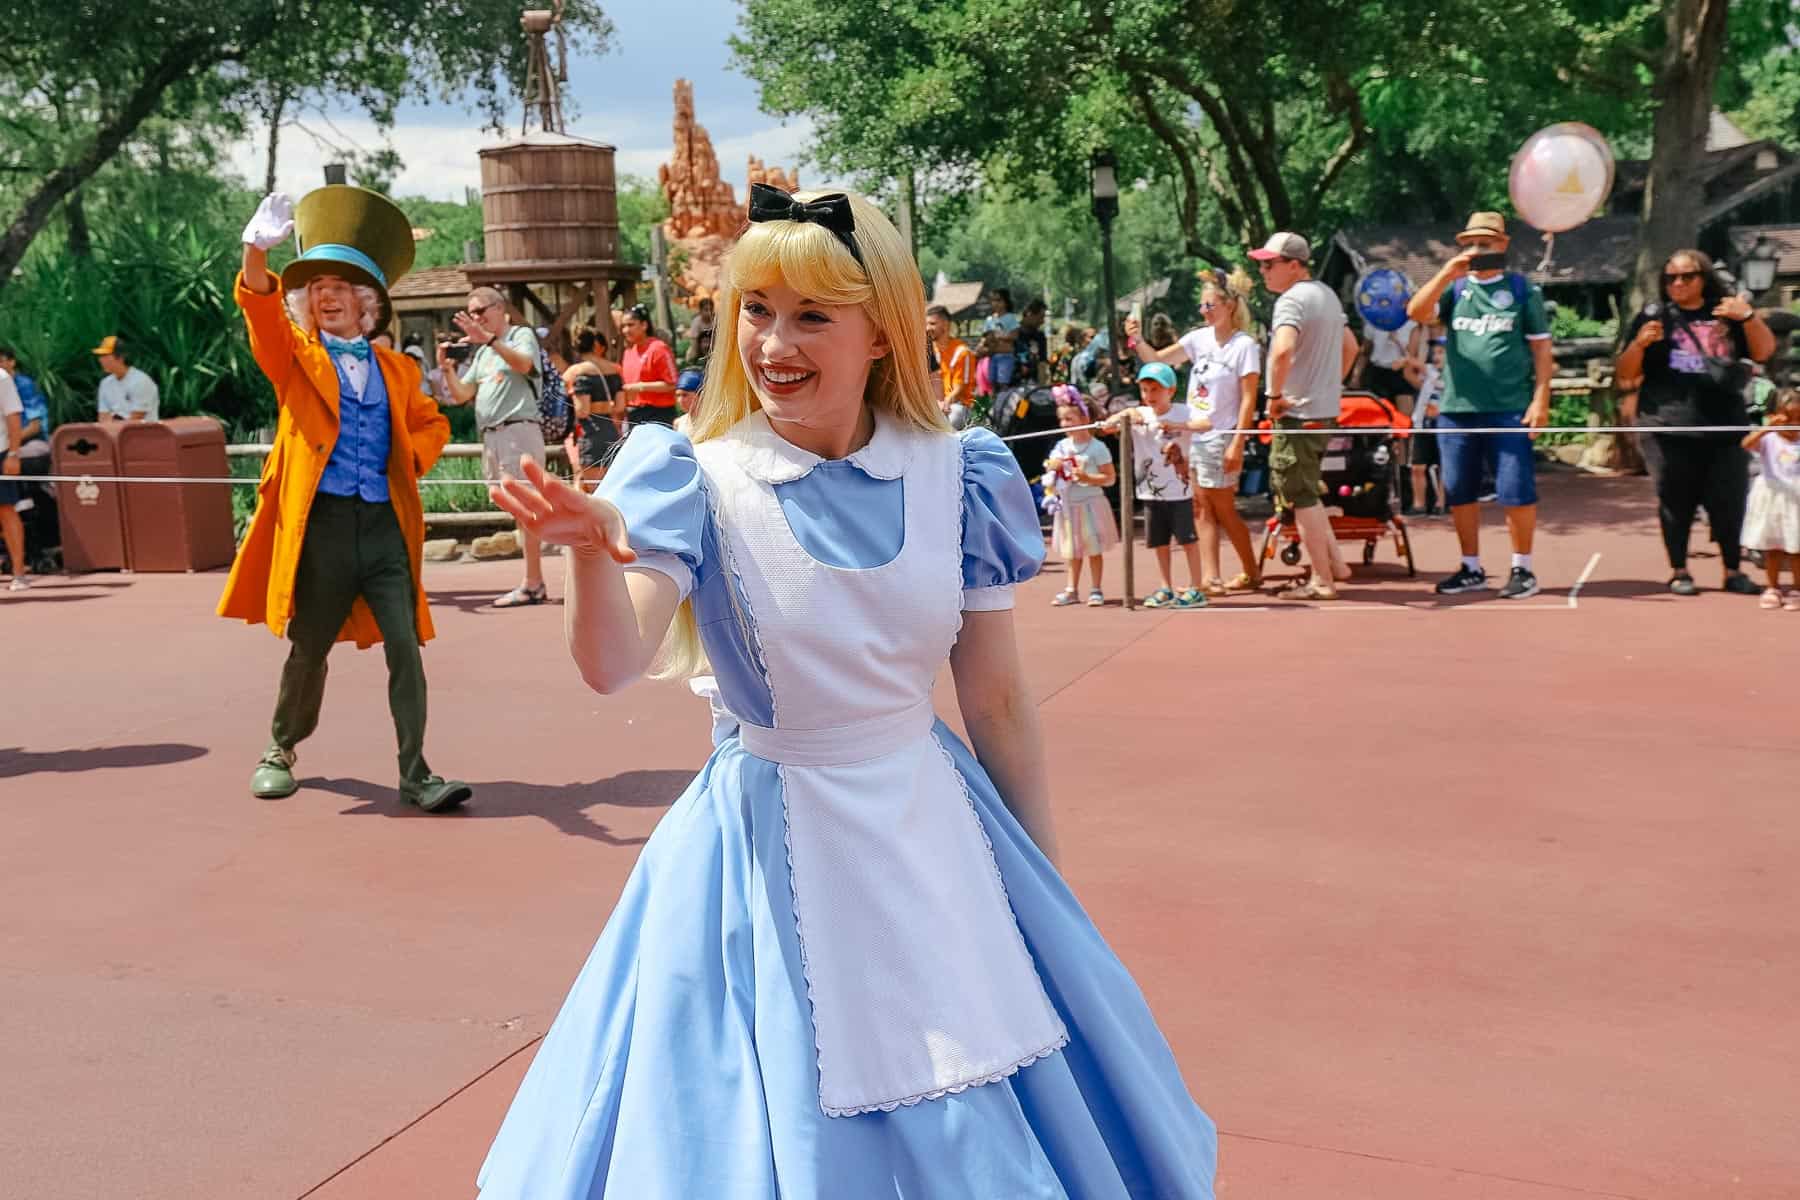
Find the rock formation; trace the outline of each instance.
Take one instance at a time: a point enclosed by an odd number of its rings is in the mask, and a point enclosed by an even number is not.
[[[720,263],[744,223],[744,208],[731,185],[720,177],[718,160],[708,132],[695,121],[692,84],[679,78],[674,87],[673,151],[670,161],[659,168],[659,182],[671,213],[664,226],[676,272],[673,283],[691,301],[715,295],[719,287]],[[792,191],[798,187],[798,172],[765,165],[759,158],[750,155],[747,179]]]

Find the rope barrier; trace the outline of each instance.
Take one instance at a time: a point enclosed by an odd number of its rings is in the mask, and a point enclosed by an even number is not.
[[[1776,430],[1784,427],[1755,425],[1616,426],[1551,426],[1536,430],[1508,427],[1456,429],[1411,429],[1410,433],[1435,436],[1544,434],[1742,434],[1763,430]],[[4,477],[18,482],[148,484],[256,486],[261,477],[225,477],[22,474]],[[1244,431],[1250,436],[1264,436],[1278,432],[1287,436],[1390,436],[1400,431],[1388,426],[1357,426],[1283,430],[1255,429]],[[1105,423],[1097,422],[1085,425],[1014,435],[998,439],[1005,442],[1064,435],[1076,431],[1101,429]],[[497,486],[500,481],[483,479],[460,480],[423,478],[417,481],[420,486]]]

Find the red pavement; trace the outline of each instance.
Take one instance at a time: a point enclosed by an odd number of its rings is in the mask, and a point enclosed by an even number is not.
[[[1528,605],[1431,597],[1428,577],[1455,562],[1442,521],[1419,529],[1420,579],[1406,580],[1388,549],[1335,608],[1239,597],[1199,614],[1050,609],[1057,569],[1023,590],[1018,625],[1049,731],[1067,876],[1147,992],[1195,1094],[1221,1124],[1221,1196],[1282,1200],[1497,1200],[1769,1198],[1800,1196],[1799,833],[1791,676],[1800,615],[1760,613],[1753,598],[1667,596],[1643,480],[1550,479],[1538,565],[1548,590]],[[426,818],[397,805],[380,655],[339,648],[321,732],[302,749],[303,791],[282,803],[249,800],[245,780],[264,738],[282,642],[209,615],[222,575],[61,578],[0,602],[12,693],[0,743],[0,1196],[398,1200],[469,1196],[488,1140],[647,834],[706,753],[706,709],[678,685],[643,685],[612,699],[584,692],[562,649],[559,607],[501,613],[481,606],[516,579],[517,564],[429,567],[440,637],[430,648],[432,764],[477,783],[478,801],[460,817]],[[1505,561],[1498,529],[1488,532],[1489,566]],[[1573,606],[1567,591],[1599,553]]]

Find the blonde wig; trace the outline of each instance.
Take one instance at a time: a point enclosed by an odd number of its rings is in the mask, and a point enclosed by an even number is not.
[[[308,282],[304,289],[285,292],[283,299],[291,320],[308,334],[317,334],[317,322],[313,311],[312,296],[313,287],[323,277],[316,277]],[[358,327],[365,338],[373,333],[382,307],[381,296],[373,286],[355,283],[352,288],[360,303],[361,311]]]
[[[1222,277],[1210,269],[1200,272],[1199,277],[1202,283],[1202,296],[1207,290],[1232,303],[1232,326],[1239,332],[1254,336],[1253,319],[1249,302],[1253,289],[1253,283],[1241,266],[1234,268],[1228,276]]]
[[[722,287],[717,300],[715,344],[692,423],[692,440],[698,444],[721,436],[761,406],[741,357],[737,326],[745,292],[783,284],[822,305],[858,305],[887,341],[891,352],[872,362],[863,402],[914,429],[948,433],[950,429],[930,385],[923,317],[926,299],[919,270],[899,232],[875,204],[853,193],[848,197],[855,223],[854,238],[863,263],[827,228],[810,222],[772,221],[750,223],[730,252],[721,274]],[[690,600],[679,609],[652,673],[659,679],[702,671],[704,658]],[[832,192],[802,190],[794,198],[805,203]]]

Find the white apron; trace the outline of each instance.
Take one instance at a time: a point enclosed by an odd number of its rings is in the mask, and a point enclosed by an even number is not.
[[[932,687],[961,626],[961,446],[954,436],[903,430],[883,416],[873,440],[851,459],[877,479],[904,478],[905,544],[891,563],[863,570],[829,566],[813,559],[793,536],[772,485],[804,476],[820,460],[779,438],[759,411],[724,437],[696,445],[723,544],[772,693],[774,728],[740,724],[741,743],[749,753],[780,765],[794,910],[817,1042],[821,1107],[831,1117],[890,1110],[998,1080],[1067,1043],[1067,1033],[1044,991],[1009,905],[991,847],[960,775],[933,735]]]

